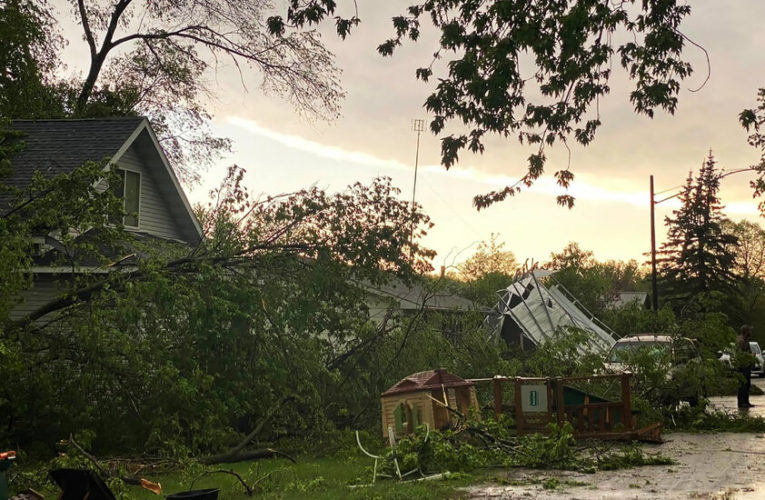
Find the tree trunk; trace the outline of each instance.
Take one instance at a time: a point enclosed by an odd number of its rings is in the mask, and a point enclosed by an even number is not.
[[[226,452],[221,454],[211,456],[200,459],[201,462],[206,464],[227,463],[231,463],[262,458],[271,458],[277,455],[286,457],[294,463],[295,459],[284,453],[270,448],[260,449],[242,453],[242,451],[260,432],[265,425],[287,399],[286,395],[280,399],[271,407],[263,418],[249,434],[238,444]]]
[[[296,463],[295,459],[286,453],[270,448],[266,448],[243,452],[228,452],[221,454],[201,458],[199,462],[206,464],[233,463],[264,458],[274,458],[280,456],[288,459],[294,463]]]
[[[82,115],[86,105],[91,95],[104,63],[105,62],[106,54],[103,50],[96,54],[92,60],[88,75],[83,84],[75,106],[75,115],[79,117]]]

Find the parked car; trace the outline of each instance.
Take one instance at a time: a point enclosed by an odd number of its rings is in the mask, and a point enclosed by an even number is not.
[[[758,342],[750,342],[752,353],[755,357],[755,366],[751,370],[751,375],[754,376],[761,377],[765,376],[764,364],[763,354]]]
[[[635,386],[639,395],[668,404],[686,401],[693,405],[698,404],[700,397],[705,396],[705,388],[701,356],[693,340],[688,338],[650,333],[643,333],[624,337],[616,342],[607,355],[605,362],[605,370],[614,374],[629,371],[635,374]]]
[[[686,363],[693,359],[700,359],[700,355],[693,340],[685,337],[675,337],[650,333],[643,333],[623,337],[616,342],[609,352],[606,359],[606,368],[610,371],[624,371],[631,357],[635,355],[641,349],[658,360],[668,361],[674,365]]]

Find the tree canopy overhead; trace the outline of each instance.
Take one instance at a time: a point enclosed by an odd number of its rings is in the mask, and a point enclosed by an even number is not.
[[[433,56],[414,72],[417,79],[438,81],[435,90],[424,99],[424,106],[433,116],[429,128],[442,139],[442,163],[449,169],[465,150],[482,153],[488,136],[511,138],[531,147],[531,154],[512,185],[474,197],[474,205],[480,209],[513,195],[539,178],[548,167],[545,149],[555,144],[590,144],[600,125],[599,100],[610,92],[610,79],[619,66],[635,85],[629,97],[636,113],[652,116],[657,111],[675,112],[681,81],[693,72],[682,56],[690,40],[681,32],[682,22],[692,13],[689,4],[675,0],[618,1],[584,0],[429,0],[413,3],[393,20],[393,36],[377,47],[382,56],[391,56],[407,41],[422,43],[420,34],[433,29],[440,35]],[[241,69],[249,65],[262,75],[262,89],[284,96],[302,112],[325,117],[337,116],[343,93],[331,53],[322,44],[315,27],[331,21],[340,37],[346,38],[360,21],[356,2],[331,0],[289,0],[278,6],[264,0],[241,2],[230,0],[67,0],[91,54],[83,77],[62,81],[54,72],[56,87],[69,115],[96,116],[113,113],[137,113],[149,116],[180,175],[193,180],[197,174],[187,163],[209,164],[230,142],[208,133],[209,109],[205,101],[214,95],[204,76],[221,61],[229,61]],[[49,48],[54,48],[55,23],[46,3],[29,0],[2,0],[0,5],[32,6],[44,28]],[[557,165],[554,174],[561,191],[556,201],[571,208],[575,199],[566,191],[575,176],[569,165]],[[761,149],[757,128],[762,119],[762,107],[742,112],[741,123],[755,132],[749,142]],[[46,77],[52,76],[49,64],[42,64]],[[35,39],[36,47],[46,47]]]
[[[57,52],[64,40],[55,33],[56,22],[47,9],[47,1],[31,2],[24,0],[0,0],[0,11],[0,72],[0,116],[10,117],[23,116],[31,118],[50,116],[57,113],[54,96],[50,86],[52,82],[52,76],[58,66]]]
[[[84,71],[82,76],[62,77],[58,51],[64,41],[58,33],[58,15],[47,2],[32,0],[1,0],[0,5],[0,26],[6,26],[0,37],[4,47],[12,47],[0,57],[8,70],[0,76],[3,97],[22,105],[1,107],[0,113],[12,118],[92,117],[137,114],[149,117],[172,163],[182,178],[193,180],[199,176],[191,165],[207,165],[231,146],[227,139],[210,134],[208,99],[214,96],[208,72],[226,61],[243,73],[245,66],[253,69],[261,78],[260,86],[263,91],[283,97],[300,112],[312,116],[330,119],[336,117],[343,94],[332,54],[324,47],[316,30],[286,27],[276,34],[269,30],[267,16],[273,13],[273,6],[268,1],[204,0],[67,0],[71,6],[70,13],[79,25],[90,56],[84,65],[73,69]],[[35,80],[46,92],[45,113],[39,112],[41,97],[30,93]]]
[[[544,173],[546,161],[545,146],[572,141],[585,145],[592,141],[600,124],[598,100],[610,92],[609,82],[616,59],[636,86],[629,97],[636,112],[652,117],[656,110],[675,112],[681,80],[690,75],[693,68],[680,57],[687,39],[680,30],[681,21],[692,12],[690,6],[676,0],[637,1],[569,0],[426,0],[409,6],[404,14],[393,18],[394,36],[377,47],[381,55],[390,56],[406,41],[418,42],[422,31],[430,26],[439,32],[440,38],[432,60],[415,71],[419,80],[439,79],[436,90],[425,99],[424,107],[434,115],[429,127],[434,134],[442,134],[441,162],[447,169],[455,164],[464,149],[482,154],[486,135],[514,136],[523,144],[537,145],[538,149],[529,157],[526,171],[515,184],[474,198],[474,205],[480,209],[517,193],[524,186],[529,186]],[[335,12],[334,0],[304,2],[292,1],[287,20],[300,25],[307,18],[314,22]],[[555,171],[556,182],[565,190],[575,176],[568,166]],[[434,73],[434,62],[440,59],[448,60],[446,74]],[[558,204],[572,207],[575,199],[565,192],[557,197]],[[284,22],[278,17],[271,25],[279,28]],[[450,131],[452,127],[468,131]]]
[[[70,0],[77,11],[77,18],[90,51],[90,66],[76,102],[78,110],[85,106],[109,56],[119,47],[129,51],[126,56],[114,58],[116,64],[123,63],[122,69],[145,70],[148,81],[143,82],[145,92],[157,92],[164,78],[172,78],[176,85],[191,87],[191,92],[200,92],[202,84],[193,82],[210,63],[200,52],[207,51],[214,57],[229,56],[235,64],[246,63],[256,67],[262,74],[264,88],[285,95],[301,109],[311,112],[336,114],[340,92],[330,53],[324,48],[314,31],[283,31],[275,35],[268,33],[264,19],[270,4],[262,1],[244,2],[229,0],[160,0],[150,1],[128,0]]]

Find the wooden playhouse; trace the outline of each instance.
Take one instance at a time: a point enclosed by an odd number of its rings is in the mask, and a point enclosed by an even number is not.
[[[412,374],[401,380],[381,395],[382,432],[384,439],[388,437],[388,427],[392,428],[396,437],[402,437],[412,433],[417,425],[426,424],[432,429],[445,429],[452,425],[453,415],[444,407],[443,403],[465,415],[472,408],[479,410],[474,384],[442,369],[436,369]]]

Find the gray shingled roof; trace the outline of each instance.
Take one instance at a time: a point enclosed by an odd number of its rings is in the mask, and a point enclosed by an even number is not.
[[[414,283],[409,286],[395,279],[391,283],[379,286],[366,285],[369,292],[382,297],[390,298],[397,302],[400,309],[405,310],[416,310],[424,307],[431,310],[459,310],[463,311],[478,310],[479,308],[475,303],[468,299],[446,291],[430,291],[424,284]]]
[[[2,179],[2,183],[18,188],[22,188],[30,183],[34,173],[38,170],[52,176],[71,171],[89,161],[98,161],[114,155],[143,121],[144,117],[120,117],[122,118],[47,120],[16,120],[11,122],[11,129],[20,131],[25,135],[21,138],[26,144],[26,148],[11,159],[13,171],[11,175]]]

